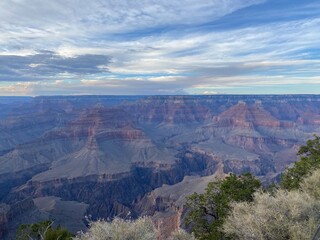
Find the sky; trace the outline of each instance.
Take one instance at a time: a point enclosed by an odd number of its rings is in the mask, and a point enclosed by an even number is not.
[[[0,0],[0,96],[77,95],[100,94],[113,95],[229,94],[320,94],[320,0],[138,0],[49,0]]]

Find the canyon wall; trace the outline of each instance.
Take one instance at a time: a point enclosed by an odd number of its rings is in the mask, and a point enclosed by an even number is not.
[[[297,159],[296,154],[300,146],[314,135],[320,133],[320,95],[214,95],[212,96],[90,96],[44,97],[14,99],[4,99],[0,104],[0,108],[4,110],[0,117],[0,201],[10,207],[25,199],[51,196],[60,198],[64,201],[71,201],[88,204],[87,212],[92,218],[135,217],[145,214],[160,216],[170,204],[177,208],[176,201],[180,198],[161,197],[156,200],[166,202],[162,208],[147,198],[155,189],[160,188],[165,184],[174,186],[182,181],[187,176],[222,176],[230,172],[238,173],[251,172],[267,183],[276,180],[284,169]],[[171,215],[174,211],[166,211],[169,218],[176,219],[177,215]],[[5,217],[1,215],[2,223]]]

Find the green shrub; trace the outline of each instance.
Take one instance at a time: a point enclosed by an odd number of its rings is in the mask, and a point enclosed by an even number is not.
[[[320,137],[315,135],[313,140],[308,140],[306,145],[300,147],[298,154],[300,156],[300,160],[294,163],[293,167],[286,169],[282,176],[280,185],[284,189],[291,190],[298,189],[301,182],[307,176],[313,171],[320,168]]]
[[[26,224],[20,225],[17,231],[16,236],[16,240],[58,240],[56,239],[63,240],[71,240],[73,235],[67,230],[59,226],[55,228],[53,226],[53,221],[45,221],[41,222],[32,224]]]
[[[197,238],[206,240],[213,239],[220,239],[224,237],[224,232],[220,230],[224,220],[231,208],[230,203],[233,201],[239,202],[240,201],[253,201],[253,194],[261,185],[260,181],[254,178],[250,173],[239,176],[232,174],[225,178],[225,179],[209,183],[204,194],[199,194],[195,193],[187,198],[187,207],[189,211],[186,218],[186,224],[191,227]]]

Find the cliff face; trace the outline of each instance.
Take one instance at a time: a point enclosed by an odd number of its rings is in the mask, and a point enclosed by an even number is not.
[[[0,107],[4,110],[0,120],[0,201],[11,204],[29,197],[57,196],[66,201],[71,200],[88,204],[88,213],[96,217],[131,216],[136,217],[145,212],[152,214],[163,211],[160,206],[157,211],[149,201],[143,200],[147,193],[165,184],[173,185],[181,181],[187,175],[209,176],[214,174],[221,175],[230,172],[240,173],[249,171],[266,180],[272,180],[291,163],[296,159],[295,155],[300,145],[314,134],[320,132],[320,96],[314,95],[278,96],[228,96],[218,95],[216,96],[186,96],[118,97],[102,96],[42,97],[15,102],[5,101]],[[138,207],[140,201],[148,203],[143,205],[145,209]],[[160,202],[167,198],[160,198]]]
[[[9,213],[8,215],[10,209],[9,205],[5,204],[0,204],[0,238],[3,238],[7,230],[7,225],[9,220],[8,217]]]
[[[53,180],[41,181],[36,179],[32,179],[22,186],[7,196],[6,201],[11,202],[23,199],[28,196],[38,197],[49,196],[58,196],[65,200],[70,200],[88,203],[88,212],[95,218],[103,218],[116,216],[127,217],[138,217],[141,213],[134,210],[134,202],[138,199],[142,198],[145,194],[156,188],[160,187],[164,184],[172,185],[181,181],[185,175],[200,173],[206,169],[210,160],[204,156],[193,157],[197,160],[191,163],[189,158],[183,158],[175,164],[141,163],[132,164],[130,171],[116,174],[108,174],[94,175],[70,178],[59,178]]]
[[[0,235],[1,239],[5,239],[4,238],[7,234],[9,232],[11,223],[17,218],[24,214],[26,212],[32,211],[32,210],[36,208],[31,198],[26,198],[25,200],[19,201],[12,205],[11,206],[6,204],[0,204]]]

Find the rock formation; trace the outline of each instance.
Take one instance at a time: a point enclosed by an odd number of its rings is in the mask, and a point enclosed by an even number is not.
[[[82,96],[19,98],[0,98],[0,133],[0,202],[5,204],[2,210],[26,199],[35,198],[57,197],[64,201],[88,204],[87,213],[94,218],[131,217],[137,217],[146,213],[167,217],[175,222],[178,215],[171,214],[179,210],[169,211],[167,206],[178,207],[179,197],[157,195],[156,190],[164,184],[171,185],[177,184],[190,175],[203,177],[217,175],[221,176],[229,172],[240,173],[250,171],[265,181],[273,181],[290,164],[296,160],[296,153],[300,146],[315,133],[320,133],[320,95],[245,95],[216,95],[212,96],[136,96],[132,97],[118,96]],[[3,210],[0,214],[0,225],[7,221]]]

